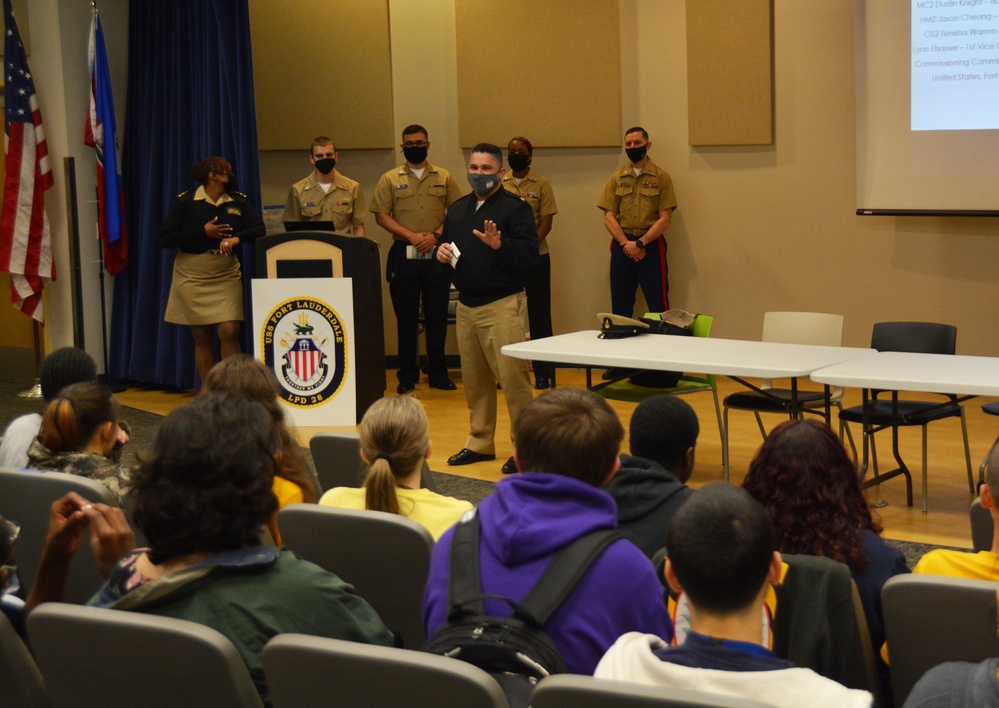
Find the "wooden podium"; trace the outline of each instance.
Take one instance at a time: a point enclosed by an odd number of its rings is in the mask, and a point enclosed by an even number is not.
[[[257,278],[350,278],[352,283],[355,356],[357,422],[371,405],[385,394],[385,351],[382,306],[381,266],[379,245],[373,240],[327,231],[298,231],[265,236],[255,241]]]

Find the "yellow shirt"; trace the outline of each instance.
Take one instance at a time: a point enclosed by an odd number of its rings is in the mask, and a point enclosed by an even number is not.
[[[658,220],[660,212],[677,207],[677,203],[670,176],[649,159],[637,177],[632,166],[627,164],[611,176],[597,205],[601,209],[615,214],[622,228],[626,231],[645,231]]]
[[[278,508],[280,509],[290,504],[304,502],[304,496],[301,488],[292,482],[279,476],[275,475],[272,486],[272,490],[278,502]],[[277,523],[276,512],[273,518],[269,521],[267,525],[270,532],[276,545],[280,546],[282,542]]]
[[[333,221],[336,232],[351,233],[353,226],[362,224],[366,217],[363,192],[359,183],[346,177],[339,172],[334,172],[334,180],[326,193],[320,186],[314,171],[308,177],[296,183],[291,187],[287,198],[283,217],[285,221]]]
[[[924,555],[913,569],[913,573],[938,575],[962,578],[992,581],[999,581],[999,555],[988,551],[981,551],[974,553],[942,549],[936,549]]]
[[[473,508],[471,503],[435,493],[425,488],[413,489],[397,487],[396,492],[403,515],[425,526],[435,541],[447,530],[457,522],[465,512]],[[346,487],[337,487],[326,492],[320,500],[319,504],[333,507],[353,509],[365,509],[366,490],[362,488]]]
[[[370,208],[370,212],[390,215],[405,228],[418,233],[435,231],[442,225],[447,208],[462,196],[460,189],[448,171],[428,163],[421,178],[417,178],[407,164],[385,173],[376,185]]]
[[[541,216],[555,215],[558,211],[553,192],[549,180],[537,174],[532,168],[518,185],[513,173],[509,171],[502,181],[503,187],[512,193],[517,194],[531,206],[535,221],[536,228],[540,226]],[[539,243],[539,254],[549,253],[547,239]]]

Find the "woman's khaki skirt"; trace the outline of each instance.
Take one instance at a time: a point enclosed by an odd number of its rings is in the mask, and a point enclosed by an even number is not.
[[[193,254],[179,252],[175,260],[171,287],[164,321],[184,325],[208,325],[228,321],[244,321],[243,295],[239,260],[234,256],[215,255],[211,253]]]

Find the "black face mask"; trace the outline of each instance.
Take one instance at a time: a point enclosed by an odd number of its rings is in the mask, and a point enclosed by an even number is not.
[[[427,159],[428,149],[427,147],[403,147],[403,153],[408,163],[418,165],[423,163]]]
[[[626,149],[626,153],[629,159],[632,163],[638,163],[646,156],[647,150],[647,146],[643,145],[643,146]]]
[[[224,184],[226,193],[238,192],[238,182],[236,174],[233,171],[228,174],[228,181]]]
[[[336,158],[322,158],[320,159],[316,159],[314,164],[317,170],[324,175],[330,174],[336,166]]]
[[[516,172],[522,171],[528,168],[531,163],[531,156],[522,154],[508,154],[508,163],[511,169]]]

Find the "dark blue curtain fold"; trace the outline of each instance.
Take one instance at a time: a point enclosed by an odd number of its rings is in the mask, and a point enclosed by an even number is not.
[[[109,359],[112,379],[185,388],[194,387],[197,378],[192,339],[187,328],[163,322],[176,249],[161,249],[157,242],[158,229],[178,194],[198,186],[190,177],[190,169],[199,159],[217,154],[226,158],[237,172],[240,188],[260,210],[260,183],[250,35],[248,0],[172,0],[168,2],[131,1],[129,9],[129,42],[127,94],[122,166],[130,237],[128,266],[116,276]],[[241,246],[246,317],[243,330],[245,348],[250,351],[251,334],[250,279],[254,269],[252,246]]]

